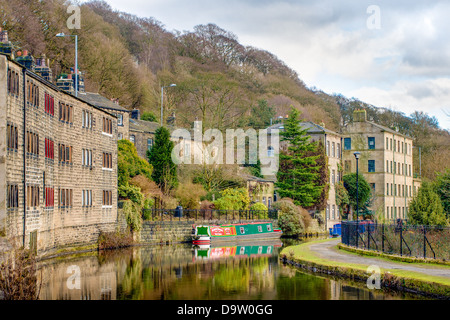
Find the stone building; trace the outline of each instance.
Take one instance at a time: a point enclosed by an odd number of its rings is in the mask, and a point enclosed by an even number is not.
[[[271,208],[275,200],[275,190],[274,181],[270,180],[267,180],[253,176],[246,176],[247,184],[247,188],[249,192],[250,199],[252,203],[261,202],[269,208]]]
[[[320,125],[310,122],[301,122],[300,125],[303,129],[307,129],[307,133],[310,137],[312,141],[320,141],[324,147],[327,156],[329,173],[328,195],[325,213],[325,220],[326,230],[333,227],[333,225],[339,223],[341,220],[339,209],[336,203],[336,196],[335,187],[337,183],[342,180],[342,175],[340,170],[340,166],[342,154],[341,150],[342,146],[342,140],[341,135]],[[268,128],[269,135],[271,129],[277,129],[283,132],[284,128],[283,123],[278,123]],[[280,141],[280,149],[284,149],[287,147],[286,142]]]
[[[0,54],[0,233],[8,238],[12,238],[25,247],[35,249],[40,253],[47,253],[65,246],[74,246],[96,242],[101,231],[114,231],[118,223],[117,204],[117,117],[64,91],[13,60],[9,55]]]
[[[373,202],[370,209],[375,213],[381,214],[388,220],[400,218],[407,219],[409,204],[415,192],[420,185],[420,179],[414,179],[413,154],[413,139],[396,131],[367,120],[366,110],[354,111],[353,122],[342,129],[343,139],[343,155],[344,173],[356,172],[356,159],[354,155],[356,151],[361,153],[359,161],[359,171],[366,179],[372,188]]]
[[[131,111],[120,105],[118,99],[111,100],[97,93],[85,92],[79,92],[78,97],[83,100],[90,104],[107,112],[117,117],[118,140],[125,139],[129,140],[130,122],[130,115]]]

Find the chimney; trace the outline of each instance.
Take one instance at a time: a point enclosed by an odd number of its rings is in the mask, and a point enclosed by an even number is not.
[[[131,113],[131,118],[136,120],[140,120],[140,110],[138,109],[133,109]]]
[[[353,113],[353,122],[363,122],[367,121],[367,114],[366,110],[362,109],[363,110],[355,110]]]

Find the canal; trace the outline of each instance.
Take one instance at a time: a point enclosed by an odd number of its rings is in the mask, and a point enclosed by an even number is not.
[[[284,240],[243,245],[203,248],[195,248],[189,244],[179,244],[160,246],[137,247],[100,253],[95,252],[74,256],[69,256],[40,262],[38,273],[41,284],[39,299],[44,300],[391,300],[422,299],[422,297],[379,290],[368,290],[363,284],[344,281],[336,278],[320,276],[307,273],[281,263],[278,256],[282,247],[300,243],[300,240]]]

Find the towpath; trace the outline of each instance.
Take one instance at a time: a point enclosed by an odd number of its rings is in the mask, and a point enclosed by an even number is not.
[[[338,250],[336,246],[341,242],[340,238],[324,242],[314,243],[309,246],[310,250],[316,254],[320,258],[340,262],[367,265],[367,267],[375,265],[383,269],[401,270],[422,273],[428,275],[438,276],[450,278],[450,266],[442,266],[423,264],[388,261],[389,260],[373,257],[366,257],[346,252],[343,250]]]

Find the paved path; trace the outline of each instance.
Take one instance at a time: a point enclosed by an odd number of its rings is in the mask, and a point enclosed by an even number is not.
[[[315,253],[321,258],[335,261],[348,263],[361,264],[369,266],[374,265],[378,266],[383,269],[394,269],[423,273],[428,275],[439,276],[450,278],[450,267],[448,266],[422,265],[392,262],[381,259],[366,257],[348,253],[342,250],[336,250],[335,248],[341,240],[339,239],[329,241],[310,245],[310,250]]]

